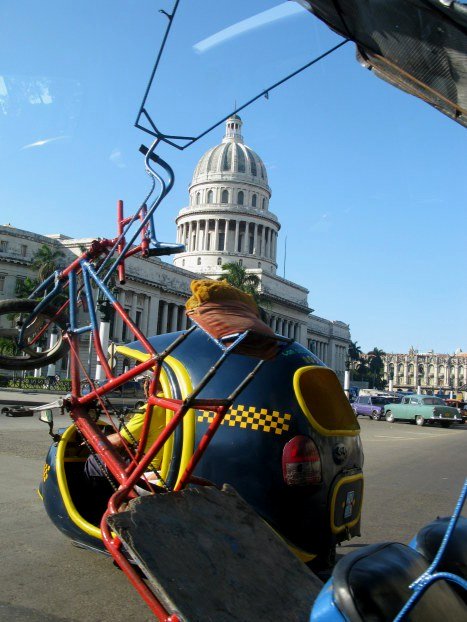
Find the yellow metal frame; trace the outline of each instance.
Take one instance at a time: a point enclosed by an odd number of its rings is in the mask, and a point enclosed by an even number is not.
[[[330,512],[330,523],[332,532],[335,534],[339,533],[356,525],[360,519],[363,505],[363,493],[364,489],[363,480],[363,474],[361,473],[351,476],[343,477],[336,485],[333,491]],[[362,481],[362,495],[360,503],[360,509],[355,519],[348,523],[345,523],[340,526],[336,526],[333,519],[335,512],[336,499],[340,488],[342,485],[351,483],[360,480]]]
[[[196,421],[195,411],[191,408],[184,417],[183,422],[183,440],[181,460],[179,471],[177,479],[177,485],[181,478],[194,452]],[[171,356],[167,356],[164,360],[174,373],[180,388],[181,394],[181,398],[184,399],[192,392],[192,385],[190,377],[184,365],[178,360]],[[116,351],[123,355],[137,360],[142,363],[151,357],[148,353],[133,349],[126,346],[117,346]],[[161,472],[164,478],[167,474],[173,447],[173,435],[170,440],[170,447],[167,443],[167,451],[164,450]],[[169,409],[167,412],[167,423],[172,418],[173,414]],[[166,388],[163,384],[164,395],[171,395],[169,387],[166,394]],[[162,368],[161,373],[161,381],[164,370]]]
[[[320,366],[307,366],[299,368],[295,371],[293,379],[293,387],[296,399],[300,407],[310,423],[322,436],[356,436],[360,434],[360,428],[354,429],[348,429],[332,430],[325,428],[317,422],[309,408],[303,396],[300,386],[300,380],[302,375],[310,370],[319,371],[324,369],[327,371],[331,371],[327,368]]]

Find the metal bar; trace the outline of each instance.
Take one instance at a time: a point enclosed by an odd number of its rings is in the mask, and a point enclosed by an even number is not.
[[[231,405],[219,407],[217,414],[202,437],[187,466],[182,476],[173,491],[178,491],[182,489],[190,479],[191,475],[205,452],[214,435],[221,424],[230,406]]]
[[[173,20],[176,14],[180,0],[176,0],[174,7],[170,15],[166,14],[169,20],[153,69],[151,73],[149,81],[147,85],[139,111],[137,116],[136,123],[139,121],[139,118],[143,110],[148,96],[156,73],[165,47],[166,43],[168,37],[172,26]]]
[[[185,140],[187,137],[181,136],[165,135],[157,129],[157,134],[153,133],[143,126],[137,124],[136,126],[151,135],[156,136],[162,141],[180,150],[183,150],[190,146],[227,120],[231,116],[243,110],[259,99],[297,75],[312,66],[332,53],[350,41],[350,39],[346,38],[338,44],[283,78],[265,89],[242,105],[234,110],[204,131],[195,137],[190,139],[183,145],[178,145],[171,140],[167,140],[170,138],[177,140]]]

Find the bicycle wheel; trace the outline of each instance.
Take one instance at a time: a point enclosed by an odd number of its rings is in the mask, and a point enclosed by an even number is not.
[[[57,311],[49,306],[45,309],[25,327],[23,343],[21,349],[18,344],[19,331],[30,314],[36,306],[36,301],[25,299],[10,299],[0,301],[0,368],[14,370],[26,370],[40,368],[54,362],[63,357],[68,348],[68,344],[63,338],[62,332],[66,327],[66,319],[63,315],[57,316]],[[49,333],[55,328],[57,332],[55,344],[50,345]],[[39,346],[42,346],[41,351],[37,351]]]

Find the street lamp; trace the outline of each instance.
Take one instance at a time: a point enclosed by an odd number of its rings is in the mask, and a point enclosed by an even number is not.
[[[112,304],[109,300],[99,297],[97,303],[97,307],[100,314],[99,336],[103,353],[107,352],[109,344],[110,327],[111,321],[115,312]],[[105,373],[102,366],[97,359],[95,376],[95,380],[99,381],[105,379]]]
[[[348,399],[350,399],[350,380],[351,360],[349,355],[347,352],[347,356],[345,362],[344,384],[344,391]]]

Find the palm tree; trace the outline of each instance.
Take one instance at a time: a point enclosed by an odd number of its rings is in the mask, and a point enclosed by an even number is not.
[[[56,270],[60,259],[64,257],[64,253],[60,250],[53,250],[44,243],[34,255],[32,265],[33,269],[37,270],[38,277],[40,281],[44,280]]]
[[[225,279],[229,284],[249,294],[254,298],[255,302],[259,305],[262,300],[261,295],[258,290],[261,283],[259,276],[255,274],[251,274],[247,273],[246,269],[238,263],[233,262],[229,262],[222,265],[222,270],[226,273],[221,278]]]
[[[353,342],[352,340],[351,342],[348,351],[349,356],[352,362],[353,361],[359,361],[362,353],[361,347],[359,346],[357,341]]]
[[[369,368],[371,376],[373,380],[374,388],[380,389],[384,388],[383,371],[384,373],[384,363],[382,357],[386,353],[382,350],[374,347],[372,351],[368,352],[369,362]]]

